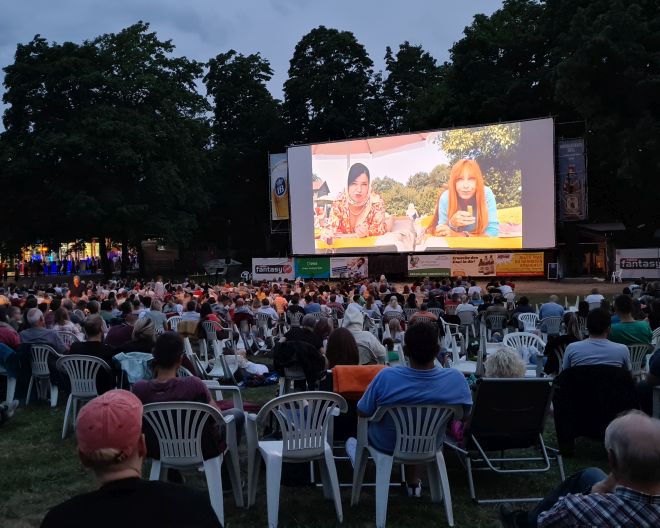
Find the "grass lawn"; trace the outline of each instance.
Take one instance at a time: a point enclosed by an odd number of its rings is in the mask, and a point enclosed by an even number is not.
[[[59,408],[52,409],[44,402],[20,408],[14,417],[0,429],[0,527],[37,527],[48,508],[74,495],[94,488],[93,479],[78,461],[73,434],[63,442],[60,438],[64,408],[61,401]],[[336,526],[336,520],[331,502],[324,501],[321,490],[310,487],[283,486],[281,492],[280,525],[284,527]],[[496,507],[474,505],[469,499],[466,474],[454,456],[446,451],[456,526],[483,527],[499,526]],[[388,508],[389,526],[418,526],[430,521],[435,526],[446,526],[444,511],[440,505],[432,504],[426,488],[421,500],[413,500],[403,496],[399,488],[392,488]],[[544,493],[560,481],[558,472],[554,467],[548,474],[520,477],[494,477],[486,474],[478,477],[476,490],[500,496],[520,496]],[[226,520],[228,527],[267,526],[263,470],[256,505],[249,510],[236,508],[230,496],[225,496]],[[375,505],[373,488],[365,487],[359,505],[351,508],[349,487],[342,490],[345,526],[373,526]],[[601,445],[588,441],[577,441],[576,457],[564,460],[567,475],[586,466],[606,467],[606,459]],[[274,393],[274,387],[245,389],[243,399],[257,403],[268,401]],[[339,463],[340,480],[350,480],[352,470],[343,463]],[[191,485],[203,487],[205,483],[199,474],[185,475]],[[555,445],[553,423],[549,421],[546,436],[549,445]],[[243,462],[243,478],[245,478],[245,462]]]

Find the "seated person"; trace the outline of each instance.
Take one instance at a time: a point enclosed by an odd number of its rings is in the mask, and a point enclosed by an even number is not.
[[[528,297],[522,296],[518,301],[513,311],[512,315],[513,325],[521,331],[524,329],[523,324],[518,321],[517,315],[523,313],[535,313],[535,309],[530,305]]]
[[[604,442],[610,468],[609,476],[597,468],[588,468],[570,477],[544,499],[531,511],[513,511],[510,505],[503,505],[500,510],[501,520],[506,527],[538,527],[542,528],[588,526],[607,528],[634,526],[638,528],[660,527],[660,421],[637,411],[630,412],[613,420],[606,429]]]
[[[610,315],[602,309],[595,309],[590,312],[587,318],[587,328],[590,336],[586,339],[569,344],[566,348],[563,360],[563,369],[584,365],[602,365],[619,366],[631,371],[631,366],[628,348],[624,345],[610,341],[608,337],[610,326]]]
[[[425,323],[420,323],[411,326],[406,333],[406,342],[404,346],[404,354],[409,358],[410,367],[385,368],[375,377],[358,403],[358,412],[360,416],[371,417],[379,406],[402,404],[420,405],[425,404],[455,404],[468,406],[472,404],[471,394],[464,376],[456,369],[437,369],[434,362],[439,353],[438,334],[437,326]],[[378,450],[387,453],[392,453],[395,441],[395,425],[387,415],[380,422],[369,424],[369,443]],[[405,472],[410,495],[420,496],[421,482],[418,477],[416,466],[412,466]]]
[[[583,336],[575,313],[569,312],[566,317],[566,334],[557,336],[548,336],[548,338],[544,353],[547,358],[544,367],[544,372],[550,375],[554,375],[558,373],[560,367],[559,360],[555,351],[560,347],[569,345],[576,342],[581,341]]]
[[[138,381],[133,387],[133,393],[141,400],[143,404],[172,401],[189,401],[212,404],[215,403],[208,389],[201,379],[194,376],[177,377],[178,370],[181,366],[184,355],[184,340],[178,333],[169,331],[160,335],[156,341],[153,352],[154,356],[152,364],[155,371],[155,379]],[[203,450],[205,458],[212,458],[218,455],[224,448],[224,432],[216,424],[209,421],[205,427],[205,444]],[[222,415],[232,415],[236,424],[237,438],[239,444],[244,422],[244,413],[236,409],[223,410]],[[157,448],[156,440],[151,431],[147,431],[147,442],[149,453],[157,453]]]
[[[83,328],[87,338],[87,341],[77,342],[72,344],[68,353],[92,356],[99,358],[105,361],[112,369],[114,365],[112,358],[116,353],[115,349],[111,346],[103,343],[102,318],[98,315],[87,317],[83,323]],[[116,376],[120,373],[116,371],[109,375],[106,370],[101,368],[98,372],[97,377],[97,389],[100,395],[116,386]]]
[[[626,345],[639,344],[650,344],[652,339],[652,332],[648,322],[641,320],[636,320],[633,316],[633,301],[629,296],[623,295],[619,295],[614,301],[614,306],[616,314],[619,318],[619,322],[613,323],[610,330],[609,339],[614,342]]]
[[[509,347],[502,347],[495,352],[489,355],[484,364],[485,370],[485,377],[492,378],[518,378],[525,377],[526,369],[526,365],[520,354],[516,349]]]
[[[145,438],[142,432],[142,404],[136,396],[127,391],[113,390],[92,400],[83,407],[78,415],[76,431],[78,444],[78,454],[82,463],[92,470],[101,488],[97,490],[76,496],[52,508],[43,519],[41,528],[87,528],[91,527],[106,528],[120,526],[128,528],[144,528],[150,526],[190,526],[215,528],[220,526],[206,492],[171,483],[141,480],[143,462],[146,452]]]
[[[346,310],[343,321],[343,326],[351,332],[357,344],[360,355],[360,365],[373,364],[385,364],[386,352],[385,347],[381,344],[376,336],[369,331],[363,330],[364,326],[364,314],[359,306],[355,304],[351,304]]]
[[[414,324],[418,318],[428,318],[434,321],[438,321],[438,317],[433,313],[428,311],[428,304],[422,302],[421,308],[411,316],[409,320],[409,324]],[[476,307],[475,310],[476,312]]]
[[[193,300],[191,300],[186,303],[186,307],[185,311],[181,314],[182,320],[186,320],[197,321],[200,319],[200,315],[197,311],[197,303]]]
[[[559,317],[563,316],[564,312],[564,307],[558,303],[558,297],[555,295],[551,295],[549,298],[549,302],[542,304],[539,310],[539,319],[543,319],[549,317]]]
[[[124,352],[140,352],[151,353],[154,345],[155,337],[155,325],[153,320],[147,317],[143,317],[136,320],[132,328],[131,340],[123,343],[116,347],[115,353]]]
[[[328,363],[328,368],[331,369],[337,365],[359,365],[359,353],[356,341],[351,332],[345,328],[338,328],[330,333],[327,344],[326,356]]]

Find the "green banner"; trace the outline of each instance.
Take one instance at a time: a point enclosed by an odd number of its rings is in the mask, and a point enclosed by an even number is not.
[[[296,277],[307,278],[330,278],[330,258],[317,258],[295,258],[295,273]]]

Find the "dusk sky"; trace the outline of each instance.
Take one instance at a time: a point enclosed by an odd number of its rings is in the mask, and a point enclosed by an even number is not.
[[[490,14],[501,6],[501,0],[409,0],[404,2],[392,0],[339,0],[322,2],[309,0],[273,0],[232,2],[221,0],[34,0],[23,2],[5,2],[0,20],[0,68],[12,63],[17,43],[27,43],[38,33],[48,40],[60,43],[66,41],[81,42],[105,33],[117,32],[139,20],[148,22],[162,40],[171,39],[176,47],[176,54],[205,62],[219,53],[232,49],[245,54],[258,52],[270,62],[275,74],[269,88],[275,97],[282,98],[282,87],[295,46],[302,36],[319,25],[353,32],[367,50],[377,71],[384,69],[385,46],[395,49],[406,40],[427,50],[441,63],[448,59],[448,50],[477,13]]]

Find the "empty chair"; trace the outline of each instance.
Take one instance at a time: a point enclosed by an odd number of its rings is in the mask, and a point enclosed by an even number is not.
[[[246,423],[246,428],[248,443],[248,507],[256,502],[256,490],[260,467],[259,456],[263,458],[266,467],[268,524],[270,528],[277,528],[278,521],[282,463],[303,463],[319,460],[325,497],[333,500],[338,521],[342,522],[343,516],[338,479],[332,449],[328,441],[328,425],[334,414],[348,410],[346,400],[337,394],[326,392],[316,391],[286,395],[276,398],[265,404],[257,415],[250,414]],[[268,425],[271,415],[275,417],[281,430],[282,440],[268,440],[260,439],[259,428]]]
[[[98,391],[96,381],[99,370],[103,368],[110,376],[111,370],[107,363],[101,359],[93,356],[77,355],[61,356],[57,361],[57,369],[65,372],[69,376],[71,387],[71,392],[68,398],[65,413],[62,434],[62,440],[66,437],[68,430],[69,419],[70,417],[75,431],[78,406],[98,396]]]
[[[476,337],[475,323],[476,317],[476,313],[472,311],[459,311],[457,314],[459,318],[460,322],[460,329],[464,332],[466,339],[470,340],[469,339],[470,335],[470,329],[472,332],[472,336]]]
[[[622,283],[622,274],[623,270],[620,269],[613,272],[611,276],[611,280],[612,284],[617,282]]]
[[[33,387],[36,383],[37,394],[40,400],[46,396],[46,388],[49,388],[51,407],[56,407],[58,398],[58,389],[57,385],[51,382],[51,376],[49,364],[49,359],[52,363],[62,356],[51,347],[45,344],[34,344],[30,346],[30,355],[31,373],[26,400],[26,407],[29,403]]]
[[[410,319],[415,313],[419,311],[419,309],[415,308],[406,307],[405,309],[404,307],[404,313],[407,320],[411,320]]]
[[[531,348],[536,349],[538,353],[543,354],[545,347],[545,342],[535,334],[527,332],[515,332],[506,334],[503,339],[503,345],[514,348],[520,352],[525,348]]]
[[[221,524],[224,525],[224,511],[221,469],[225,453],[231,460],[227,467],[237,507],[243,506],[243,498],[241,489],[235,424],[232,416],[224,417],[217,408],[209,404],[194,402],[165,402],[144,405],[144,419],[155,435],[158,444],[160,460],[152,460],[150,480],[159,480],[167,467],[180,470],[204,468],[211,504]],[[227,447],[225,451],[212,458],[204,459],[202,445],[202,440],[205,426],[209,420],[215,420],[219,427],[225,427],[225,440]]]
[[[531,312],[529,313],[519,313],[515,316],[519,322],[522,323],[524,332],[533,332],[536,330],[539,319],[538,314]]]
[[[256,314],[256,323],[259,337],[261,337],[267,344],[270,349],[274,344],[273,330],[272,325],[274,325],[273,319],[271,318],[270,314],[257,312]]]
[[[358,434],[351,504],[358,504],[367,461],[370,454],[376,466],[376,526],[380,528],[385,527],[391,472],[394,464],[423,464],[427,467],[429,486],[433,502],[443,501],[448,525],[454,526],[450,489],[444,457],[442,451],[444,433],[448,423],[454,416],[459,420],[462,416],[462,407],[457,405],[424,405],[406,406],[380,406],[370,418],[358,417]],[[393,420],[396,430],[396,439],[393,454],[382,453],[368,443],[368,422],[380,422],[387,414]]]
[[[300,312],[286,312],[286,316],[288,324],[291,327],[300,327],[301,325],[302,318],[304,317],[304,314]]]

